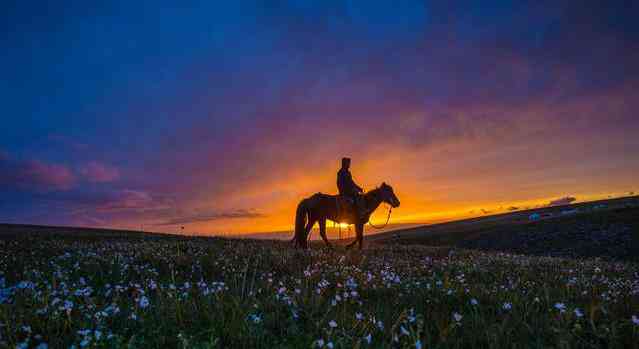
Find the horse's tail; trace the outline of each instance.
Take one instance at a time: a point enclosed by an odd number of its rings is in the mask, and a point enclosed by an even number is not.
[[[297,206],[295,222],[295,229],[294,236],[291,242],[293,242],[298,246],[302,247],[306,247],[307,237],[305,234],[306,226],[309,214],[308,199],[303,199]]]

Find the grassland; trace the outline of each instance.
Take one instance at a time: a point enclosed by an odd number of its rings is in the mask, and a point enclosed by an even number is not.
[[[127,234],[105,234],[57,229],[44,233],[28,233],[29,227],[0,236],[0,348],[110,348],[114,347],[187,348],[429,348],[580,347],[639,348],[639,265],[629,262],[530,256],[445,247],[434,247],[394,244],[372,245],[363,251],[326,250],[316,245],[309,251],[296,251],[284,242]]]

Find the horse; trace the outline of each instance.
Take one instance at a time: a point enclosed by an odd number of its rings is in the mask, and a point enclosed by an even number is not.
[[[364,224],[369,221],[371,215],[383,201],[387,203],[394,208],[399,207],[400,202],[394,193],[392,187],[386,183],[382,183],[378,188],[369,191],[362,195],[363,211],[357,220],[355,216],[356,209],[352,203],[344,204],[345,198],[339,195],[330,195],[321,193],[317,193],[309,197],[304,199],[297,205],[294,236],[291,242],[294,242],[296,247],[304,248],[308,248],[308,236],[315,223],[319,223],[319,228],[320,236],[328,247],[332,247],[327,238],[326,233],[326,221],[329,220],[339,223],[355,224],[356,237],[354,241],[347,245],[347,249],[358,243],[360,251],[362,249]],[[341,210],[339,206],[348,206],[345,210]]]

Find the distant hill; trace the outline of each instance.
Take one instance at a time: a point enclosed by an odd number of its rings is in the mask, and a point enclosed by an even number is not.
[[[637,259],[639,255],[639,197],[623,198],[513,212],[437,224],[398,229],[397,226],[389,226],[390,231],[367,235],[364,242],[376,244],[414,244],[447,247],[453,247],[538,255],[577,257],[600,257],[612,259]],[[0,224],[0,239],[52,237],[75,238],[100,238],[105,237],[122,239],[145,238],[186,237],[178,235],[127,230],[15,224]],[[290,239],[291,232],[254,234],[240,237],[250,239]],[[343,238],[339,243],[352,240],[352,235],[348,237],[345,229]]]
[[[575,257],[598,257],[616,259],[636,259],[639,254],[639,197],[622,198],[516,212],[401,230],[369,236],[368,241],[384,244],[420,244],[432,246],[444,246],[539,255]]]
[[[65,226],[47,226],[39,225],[17,224],[6,224],[0,223],[0,239],[7,238],[11,238],[29,235],[29,236],[36,235],[40,236],[63,235],[71,237],[75,236],[82,237],[120,237],[124,238],[139,237],[157,237],[171,234],[165,234],[139,231],[102,228],[69,227]]]

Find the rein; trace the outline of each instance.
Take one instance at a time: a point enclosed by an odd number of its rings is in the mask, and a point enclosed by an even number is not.
[[[388,225],[390,218],[392,210],[392,206],[390,206],[389,209],[386,222],[385,223],[383,226],[377,226],[373,225],[370,221],[370,215],[369,217],[368,224],[372,227],[376,229],[382,229],[386,227]]]

